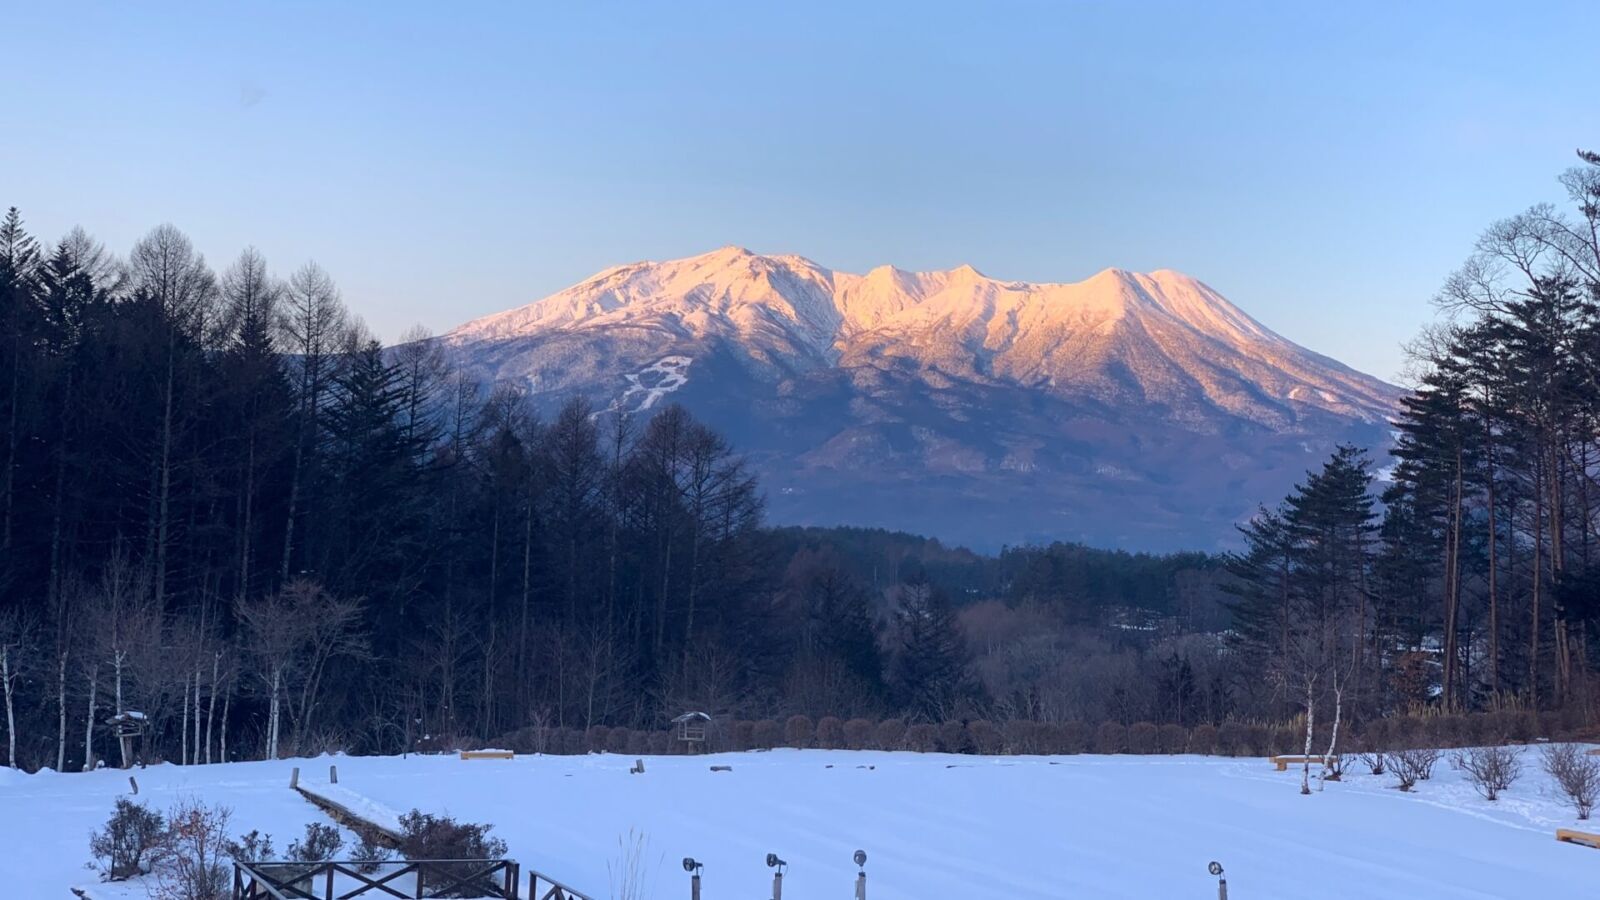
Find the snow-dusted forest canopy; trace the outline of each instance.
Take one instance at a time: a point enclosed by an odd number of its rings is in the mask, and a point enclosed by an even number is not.
[[[119,257],[81,230],[45,242],[12,209],[0,232],[0,664],[9,765],[74,769],[115,752],[104,724],[115,713],[141,713],[148,756],[194,763],[341,749],[369,753],[480,742],[555,749],[655,747],[670,717],[690,708],[715,714],[725,746],[779,743],[989,749],[1288,749],[1305,720],[1361,732],[1399,715],[1525,731],[1536,713],[1571,727],[1593,721],[1600,540],[1600,157],[1565,174],[1574,210],[1542,206],[1491,227],[1440,296],[1440,324],[1416,343],[1417,385],[1397,414],[1395,459],[1348,446],[1245,526],[1238,554],[1146,556],[1058,543],[983,556],[907,535],[872,530],[771,528],[763,520],[762,490],[732,445],[677,406],[635,419],[573,403],[543,419],[517,386],[484,386],[453,370],[436,341],[380,346],[344,306],[332,276],[309,263],[283,277],[252,249],[215,270],[176,227],[161,225]]]

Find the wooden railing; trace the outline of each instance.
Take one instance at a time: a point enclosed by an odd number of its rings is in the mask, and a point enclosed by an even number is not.
[[[478,900],[520,900],[521,869],[514,860],[478,860],[401,860],[377,862],[331,861],[314,863],[277,861],[248,863],[235,862],[233,900],[340,900],[386,898],[474,898]],[[547,895],[556,898],[586,898],[568,889],[565,894]]]
[[[534,870],[529,870],[528,881],[528,900],[593,900],[595,899]]]

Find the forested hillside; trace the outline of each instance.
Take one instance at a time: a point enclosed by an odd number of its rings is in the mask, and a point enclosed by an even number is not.
[[[485,388],[452,371],[426,341],[381,348],[345,307],[330,275],[308,264],[281,280],[253,250],[216,273],[176,228],[159,226],[120,259],[80,230],[50,244],[32,237],[14,209],[0,231],[5,440],[0,499],[0,651],[11,762],[72,768],[111,750],[104,720],[131,709],[149,717],[151,754],[196,761],[331,749],[393,750],[424,740],[488,739],[529,725],[654,727],[686,707],[726,714],[972,715],[1021,690],[1009,681],[976,678],[974,664],[995,648],[970,646],[956,618],[988,602],[987,621],[1021,604],[1056,622],[1100,624],[1112,606],[1169,613],[1174,572],[1204,561],[1137,557],[1060,546],[987,558],[911,536],[849,530],[764,530],[761,491],[729,444],[675,407],[642,421],[572,405],[542,422],[514,387]]]
[[[492,742],[560,729],[581,747],[628,743],[691,708],[766,729],[742,742],[771,744],[786,717],[802,744],[823,721],[896,745],[908,725],[954,724],[948,748],[972,747],[998,723],[1047,723],[1081,737],[1098,725],[1109,747],[1163,725],[1181,729],[1266,729],[1302,714],[1319,729],[1402,714],[1559,711],[1567,724],[1593,722],[1600,601],[1600,156],[1564,176],[1577,216],[1544,205],[1493,226],[1441,294],[1441,323],[1416,344],[1418,383],[1399,416],[1394,460],[1343,446],[1286,498],[1243,525],[1240,553],[1144,555],[1058,543],[982,555],[913,535],[863,528],[767,528],[761,488],[734,446],[676,405],[636,418],[574,402],[542,419],[522,386],[477,384],[424,339],[383,348],[345,307],[331,276],[309,263],[280,279],[252,249],[216,273],[175,227],[158,226],[120,258],[79,229],[51,243],[30,236],[16,209],[0,225],[0,669],[8,765],[77,769],[112,751],[107,719],[136,711],[148,725],[146,756],[184,762]]]

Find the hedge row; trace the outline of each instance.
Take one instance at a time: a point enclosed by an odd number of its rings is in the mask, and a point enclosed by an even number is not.
[[[664,755],[701,751],[734,751],[798,748],[907,751],[997,755],[1034,754],[1197,754],[1231,756],[1261,756],[1301,752],[1304,746],[1304,727],[1291,723],[1273,726],[1232,721],[1216,726],[1204,724],[1189,728],[1174,724],[1104,722],[1095,726],[1079,722],[1045,723],[1016,720],[995,723],[986,720],[910,723],[900,719],[873,720],[795,715],[785,720],[738,720],[716,724],[702,747],[687,747],[669,730],[641,730],[595,726],[588,729],[531,727],[507,734],[485,744],[524,753],[577,754],[600,752],[635,755]],[[1509,711],[1458,716],[1405,716],[1371,721],[1358,732],[1341,735],[1342,748],[1351,751],[1409,746],[1453,747],[1526,740],[1573,731],[1580,726],[1558,716]],[[1314,745],[1318,751],[1327,745],[1326,723],[1321,723]]]

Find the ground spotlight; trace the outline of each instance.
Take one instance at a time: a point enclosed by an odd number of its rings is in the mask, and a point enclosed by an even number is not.
[[[772,900],[782,900],[782,893],[783,877],[788,863],[773,853],[768,853],[766,857],[767,866],[775,870],[772,885]]]
[[[1219,900],[1227,900],[1228,895],[1226,878],[1225,877],[1223,867],[1218,861],[1211,861],[1208,865],[1208,872],[1218,878],[1218,896]]]

